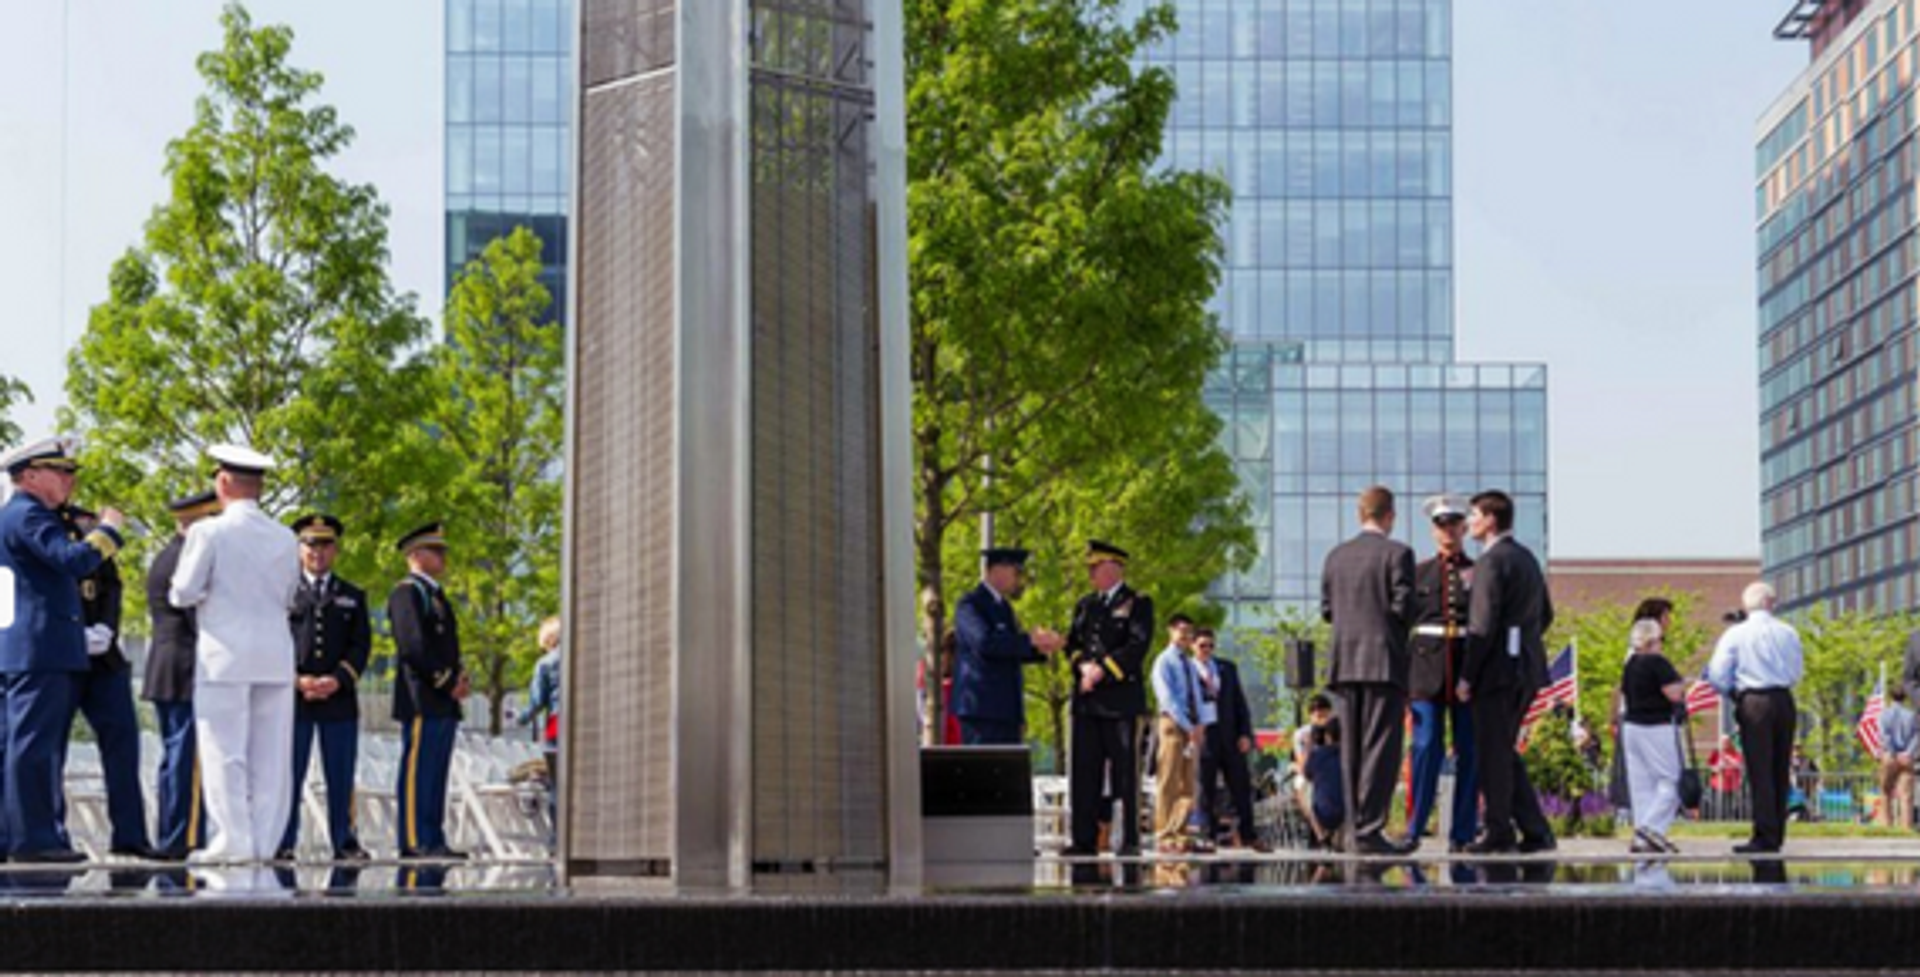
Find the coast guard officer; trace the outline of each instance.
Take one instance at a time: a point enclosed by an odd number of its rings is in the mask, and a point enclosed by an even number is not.
[[[0,834],[10,860],[18,862],[83,862],[86,856],[72,848],[63,824],[64,757],[75,711],[75,677],[90,668],[78,581],[119,552],[122,513],[110,508],[103,511],[100,526],[78,542],[69,539],[58,511],[72,496],[79,466],[69,439],[52,438],[21,447],[0,458],[15,491],[0,510],[0,696],[4,696],[4,771],[0,775]]]
[[[954,609],[956,652],[953,709],[960,725],[964,745],[1021,744],[1025,709],[1021,665],[1042,661],[1063,645],[1062,637],[1042,627],[1023,633],[1011,604],[1022,592],[1020,577],[1029,551],[1015,548],[990,548],[982,551],[986,565],[981,584],[963,596]]]
[[[445,575],[447,545],[442,525],[436,522],[412,531],[397,543],[411,572],[391,590],[387,604],[398,664],[393,700],[393,717],[402,725],[403,751],[397,784],[399,849],[402,858],[463,859],[465,854],[450,848],[443,827],[452,754],[470,683],[461,663],[457,619],[439,580]]]
[[[357,686],[370,658],[371,629],[366,592],[331,572],[344,526],[334,515],[310,514],[291,523],[299,541],[302,580],[291,622],[296,652],[296,687],[291,812],[276,856],[287,861],[294,857],[300,821],[300,799],[315,735],[320,741],[328,811],[328,835],[336,861],[363,861],[370,858],[355,836],[353,810],[359,720]]]
[[[1064,646],[1071,654],[1075,684],[1072,696],[1072,743],[1070,761],[1071,844],[1068,855],[1097,855],[1100,825],[1110,819],[1110,807],[1102,797],[1117,797],[1123,805],[1122,854],[1139,852],[1137,768],[1139,761],[1137,721],[1146,714],[1145,662],[1155,636],[1152,600],[1124,583],[1128,552],[1100,540],[1091,540],[1086,557],[1093,592],[1078,600]],[[1103,792],[1103,781],[1110,783],[1112,793]]]
[[[75,674],[75,706],[93,731],[103,775],[110,826],[110,851],[116,854],[152,859],[157,854],[148,843],[143,792],[139,772],[139,730],[131,684],[131,667],[120,646],[123,586],[116,560],[108,560],[79,581],[83,623],[86,627],[90,669]],[[98,515],[71,503],[61,510],[70,540],[81,541],[98,526]]]
[[[286,826],[291,793],[294,663],[293,639],[288,623],[300,581],[298,547],[292,532],[263,512],[258,501],[273,460],[249,448],[219,444],[206,452],[220,466],[214,487],[224,511],[191,526],[168,592],[174,607],[197,609],[194,720],[207,806],[215,832],[209,845],[192,856],[195,861],[228,862],[270,859]]]
[[[142,696],[153,705],[164,752],[157,772],[155,841],[159,857],[172,861],[184,860],[192,850],[203,847],[206,841],[205,819],[194,731],[193,686],[198,631],[193,609],[174,608],[167,595],[191,525],[220,511],[219,499],[211,490],[174,499],[168,506],[178,531],[150,564],[146,584],[151,631]]]

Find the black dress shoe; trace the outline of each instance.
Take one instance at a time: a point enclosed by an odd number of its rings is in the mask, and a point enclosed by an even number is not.
[[[1354,850],[1357,854],[1366,855],[1396,855],[1403,854],[1402,849],[1377,832],[1356,838],[1354,842]]]
[[[37,852],[15,853],[10,856],[10,862],[26,864],[73,864],[88,861],[87,856],[82,852],[72,849],[53,849]]]
[[[1524,837],[1517,843],[1516,850],[1521,853],[1527,854],[1556,851],[1557,847],[1557,841],[1551,834],[1538,837]]]
[[[1471,843],[1469,842],[1464,843],[1450,840],[1448,844],[1448,854],[1459,854],[1465,852]]]
[[[444,846],[440,846],[426,850],[421,857],[432,860],[441,861],[464,861],[470,857],[467,853]]]
[[[1097,849],[1079,846],[1069,846],[1061,850],[1061,857],[1094,857],[1098,855]],[[403,852],[402,857],[412,857]]]
[[[368,850],[356,845],[334,851],[334,860],[344,862],[363,862],[372,860]]]
[[[1780,847],[1776,845],[1770,845],[1755,841],[1750,841],[1733,847],[1732,851],[1736,854],[1774,854],[1780,852]]]
[[[1476,855],[1509,853],[1516,850],[1516,843],[1512,838],[1484,836],[1464,846],[1464,852]]]
[[[149,845],[140,844],[138,845],[129,845],[115,846],[110,849],[111,854],[156,861],[167,860],[161,852]]]
[[[281,848],[275,852],[272,860],[278,862],[292,862],[297,860],[296,851],[292,848]]]
[[[166,862],[184,862],[188,859],[189,851],[185,849],[169,850],[154,849],[151,856],[152,860]]]

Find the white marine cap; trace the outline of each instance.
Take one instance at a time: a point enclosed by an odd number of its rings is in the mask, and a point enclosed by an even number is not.
[[[1456,518],[1464,518],[1467,514],[1467,505],[1456,496],[1443,494],[1428,498],[1423,504],[1423,510],[1430,521],[1438,521]]]
[[[76,459],[79,449],[79,441],[75,438],[64,436],[55,436],[19,446],[0,455],[0,469],[10,474],[29,468],[50,468],[72,472],[80,467]]]
[[[217,463],[221,469],[233,472],[237,474],[258,476],[275,468],[276,464],[271,458],[250,448],[229,444],[218,444],[206,449],[206,454]]]

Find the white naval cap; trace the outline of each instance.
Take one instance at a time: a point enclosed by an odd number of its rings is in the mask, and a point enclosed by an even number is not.
[[[206,454],[216,462],[221,469],[244,475],[261,475],[275,468],[276,464],[270,457],[247,447],[229,444],[217,444],[206,449]]]
[[[1423,510],[1430,521],[1436,522],[1466,517],[1467,513],[1467,505],[1456,496],[1443,494],[1428,498],[1423,504]]]
[[[79,450],[78,439],[66,436],[55,436],[22,445],[0,455],[0,469],[12,475],[28,468],[51,468],[66,471],[76,471],[79,467],[76,457]]]

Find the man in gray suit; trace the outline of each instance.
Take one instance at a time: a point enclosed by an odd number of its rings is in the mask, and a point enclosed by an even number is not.
[[[1484,834],[1465,849],[1472,854],[1551,851],[1557,846],[1528,776],[1524,760],[1515,750],[1520,718],[1548,677],[1543,633],[1551,626],[1554,614],[1544,576],[1535,556],[1511,536],[1515,508],[1510,497],[1499,491],[1484,491],[1471,499],[1468,533],[1484,547],[1474,572],[1469,609],[1468,644],[1456,690],[1458,700],[1470,703],[1484,810]]]
[[[1360,534],[1330,551],[1322,573],[1322,617],[1332,625],[1330,684],[1339,704],[1343,776],[1349,800],[1349,850],[1364,854],[1399,854],[1411,848],[1386,839],[1384,830],[1401,760],[1410,656],[1408,642],[1413,611],[1414,558],[1411,548],[1391,538],[1395,515],[1393,492],[1377,485],[1359,495]]]

